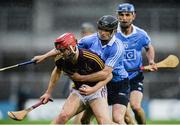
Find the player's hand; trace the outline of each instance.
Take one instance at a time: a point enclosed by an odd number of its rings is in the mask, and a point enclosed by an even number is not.
[[[35,56],[30,60],[36,61],[36,63],[39,63],[45,60],[46,58],[46,56],[44,55],[37,55],[39,56]]]
[[[150,71],[157,71],[158,69],[156,63],[152,62],[148,64],[151,66]]]
[[[96,90],[94,88],[87,85],[83,85],[79,88],[80,94],[87,95],[89,95],[95,92]]]
[[[70,78],[75,81],[81,81],[82,79],[81,75],[80,74],[76,72],[76,73],[71,74],[73,75],[69,75]]]
[[[51,94],[47,93],[45,93],[39,98],[43,101],[43,105],[44,104],[48,103],[51,97]]]

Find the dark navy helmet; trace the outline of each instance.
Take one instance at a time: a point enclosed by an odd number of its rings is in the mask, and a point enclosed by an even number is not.
[[[118,24],[118,20],[116,19],[117,18],[111,15],[106,15],[102,17],[98,20],[97,25],[98,25],[98,29],[106,30],[110,30],[109,31],[117,29]]]
[[[116,11],[119,12],[135,12],[135,10],[134,5],[133,5],[129,3],[121,3],[123,4],[119,4]]]

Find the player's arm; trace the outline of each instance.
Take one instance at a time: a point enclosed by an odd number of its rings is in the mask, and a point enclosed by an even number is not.
[[[43,99],[43,103],[47,103],[48,102],[50,97],[51,97],[51,94],[53,90],[56,85],[58,80],[59,80],[61,74],[61,70],[60,70],[56,67],[55,67],[51,74],[51,77],[50,78],[48,87],[46,91],[40,98]]]
[[[148,60],[149,64],[154,64],[155,62],[154,63],[155,56],[155,52],[154,48],[152,44],[149,44],[148,47],[144,48],[146,49],[146,56]]]
[[[95,92],[104,86],[111,80],[113,76],[112,74],[113,73],[109,74],[107,78],[105,80],[101,81],[98,82],[95,86],[91,87],[87,85],[82,85],[79,89],[80,93],[82,94],[89,95]]]
[[[50,57],[56,56],[58,53],[55,48],[51,50],[44,54],[35,56],[31,59],[36,61],[36,63],[39,63],[49,58]]]
[[[111,74],[113,69],[111,68],[113,67],[105,66],[106,67],[102,70],[88,75],[81,75],[77,73],[75,73],[69,77],[72,77],[70,78],[76,81],[85,82],[96,82],[104,80],[108,77],[109,74]]]
[[[149,44],[148,47],[144,48],[146,49],[146,56],[148,60],[149,65],[152,65],[152,69],[150,70],[155,71],[157,70],[157,68],[155,64],[155,60],[154,62],[155,58],[155,50],[152,44]]]
[[[114,67],[116,66],[114,65],[118,65],[121,57],[123,53],[124,48],[121,48],[120,44],[119,46],[118,44],[115,48],[110,51],[109,50],[109,54],[108,58],[105,61],[105,68],[102,70],[95,73],[90,74],[86,75],[82,75],[75,73],[71,76],[70,76],[73,80],[77,81],[86,82],[96,82],[101,81],[106,79],[111,72],[112,74],[113,68]]]

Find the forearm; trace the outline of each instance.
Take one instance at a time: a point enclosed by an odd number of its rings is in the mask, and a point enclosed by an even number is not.
[[[107,66],[104,66],[106,67],[102,70],[98,72],[87,75],[81,75],[80,81],[85,82],[96,82],[105,80],[108,76],[109,75],[112,73],[112,68]]]
[[[46,59],[50,57],[56,56],[58,54],[55,48],[51,50],[44,54],[45,58]]]
[[[48,52],[44,54],[36,56],[35,56],[31,59],[37,62],[35,63],[39,63],[45,60],[50,57],[54,56],[58,54],[56,50],[57,49],[53,49]]]
[[[105,80],[101,81],[100,81],[94,86],[93,87],[96,91],[104,86],[111,80],[113,76],[112,74],[113,73],[109,74],[107,78]]]
[[[49,83],[48,88],[46,91],[46,93],[51,94],[53,90],[56,85],[59,78],[60,78],[61,72],[61,71],[56,68],[58,67],[55,67],[51,75]]]
[[[151,45],[149,45],[149,47],[147,51],[146,50],[146,54],[149,64],[154,64],[155,62],[154,63],[155,55],[155,51],[153,46]]]

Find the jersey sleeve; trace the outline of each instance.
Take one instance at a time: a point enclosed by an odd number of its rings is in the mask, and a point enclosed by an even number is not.
[[[112,67],[114,70],[114,66],[115,68],[117,64],[118,65],[122,63],[124,55],[124,49],[123,45],[118,42],[116,42],[117,44],[115,45],[118,45],[113,48],[115,49],[111,49],[111,52],[110,50],[109,55],[106,61],[105,62],[106,65]]]
[[[92,43],[91,41],[83,38],[79,40],[78,43],[78,48],[89,49]]]
[[[148,48],[148,46],[151,42],[151,40],[147,33],[145,31],[144,36],[142,40],[142,45],[144,48]]]

